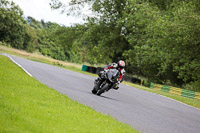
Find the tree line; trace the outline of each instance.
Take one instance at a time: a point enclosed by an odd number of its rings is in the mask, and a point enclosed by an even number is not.
[[[26,50],[30,52],[38,51],[44,55],[49,56],[56,59],[79,63],[87,62],[91,64],[106,64],[112,62],[116,62],[121,59],[126,61],[126,70],[128,74],[144,77],[153,82],[180,87],[196,91],[200,91],[200,1],[196,0],[110,0],[72,0],[67,7],[58,0],[52,0],[51,7],[54,9],[62,9],[68,14],[72,14],[81,13],[80,8],[88,4],[95,15],[84,17],[87,21],[83,24],[78,24],[68,27],[60,25],[50,22],[38,21],[31,17],[24,18],[22,10],[15,3],[4,0],[0,0],[0,41],[11,47]]]

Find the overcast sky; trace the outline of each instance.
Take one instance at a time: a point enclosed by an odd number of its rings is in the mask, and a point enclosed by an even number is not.
[[[58,10],[51,10],[49,3],[52,1],[50,0],[10,0],[17,4],[23,10],[24,14],[25,17],[30,16],[34,18],[39,21],[42,19],[46,22],[48,21],[55,22],[58,24],[63,24],[61,25],[69,26],[73,24],[74,23],[83,23],[83,20],[80,18],[71,17],[67,16],[64,14],[60,14]],[[66,0],[64,1],[68,1],[70,0]]]

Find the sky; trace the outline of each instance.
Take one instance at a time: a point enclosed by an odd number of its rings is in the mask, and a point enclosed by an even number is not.
[[[19,6],[24,13],[24,15],[25,17],[30,16],[34,18],[39,21],[42,19],[46,22],[51,21],[49,22],[54,22],[61,25],[70,26],[74,24],[75,23],[83,23],[84,21],[80,18],[69,16],[65,15],[67,14],[62,14],[57,10],[53,10],[51,9],[49,3],[52,1],[50,0],[9,0],[12,1]],[[68,1],[70,0],[66,0],[64,1]]]

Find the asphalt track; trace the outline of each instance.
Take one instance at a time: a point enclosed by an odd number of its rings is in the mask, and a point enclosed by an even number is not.
[[[92,94],[91,91],[95,77],[90,76],[71,71],[57,67],[25,59],[19,57],[11,56],[15,62],[19,64],[28,71],[31,75],[37,79],[42,83],[56,90],[61,93],[66,95],[70,98],[75,100],[82,104],[89,106],[97,111],[111,116],[124,123],[126,123],[143,133],[200,133],[200,110],[184,104],[162,96],[141,90],[122,84],[120,84],[120,89],[116,91],[117,90],[111,90],[108,92],[101,95],[103,96],[97,96]]]

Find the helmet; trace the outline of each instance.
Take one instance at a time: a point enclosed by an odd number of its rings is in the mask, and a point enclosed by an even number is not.
[[[118,62],[118,67],[122,69],[125,67],[125,62],[121,60],[119,61]]]

